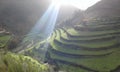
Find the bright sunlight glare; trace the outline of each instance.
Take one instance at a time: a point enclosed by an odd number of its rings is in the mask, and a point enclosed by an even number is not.
[[[85,10],[89,7],[95,4],[100,1],[102,0],[52,0],[52,2],[55,6],[68,5],[72,5],[82,10]]]

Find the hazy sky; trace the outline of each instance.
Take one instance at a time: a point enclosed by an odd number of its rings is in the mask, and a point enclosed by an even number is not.
[[[84,10],[93,5],[99,1],[101,0],[53,0],[54,4],[59,5],[57,4],[64,5],[72,5],[80,9]]]

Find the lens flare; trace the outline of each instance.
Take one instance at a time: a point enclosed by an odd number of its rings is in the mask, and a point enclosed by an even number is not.
[[[48,40],[52,33],[54,29],[57,18],[59,11],[59,6],[55,6],[54,4],[51,4],[47,10],[39,20],[38,20],[36,24],[32,29],[26,36],[25,39],[29,39],[30,43],[31,41],[30,46],[34,46],[36,43],[41,41],[46,40],[46,43],[44,45],[44,49],[43,47],[44,51],[43,55],[45,56],[47,52],[48,47],[49,45]],[[21,43],[23,44],[28,43],[26,41],[26,40]],[[44,62],[44,57],[43,60]]]
[[[71,3],[69,1],[71,0],[52,0],[52,2],[55,6],[60,5],[58,6],[65,5],[69,5]]]
[[[33,28],[29,34],[29,36],[33,37],[31,38],[33,39],[37,37],[35,36],[41,35],[41,38],[44,39],[50,36],[53,31],[57,18],[59,10],[59,7],[58,6],[54,6],[53,4],[51,5],[50,5],[46,12],[44,14],[38,21],[35,26],[34,28],[33,26]]]
[[[63,5],[71,5],[76,7],[82,10],[85,10],[89,7],[102,0],[52,0],[52,2],[55,6],[60,5],[60,6]]]

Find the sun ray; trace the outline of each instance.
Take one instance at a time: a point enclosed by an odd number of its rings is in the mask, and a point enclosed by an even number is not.
[[[55,6],[60,5],[58,6],[65,5],[71,5],[76,7],[82,10],[85,10],[96,3],[102,0],[52,0],[52,2]]]

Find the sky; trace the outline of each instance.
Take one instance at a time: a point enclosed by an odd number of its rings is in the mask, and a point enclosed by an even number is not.
[[[72,5],[82,10],[86,10],[86,9],[100,1],[102,0],[53,0],[53,3],[56,5]]]

